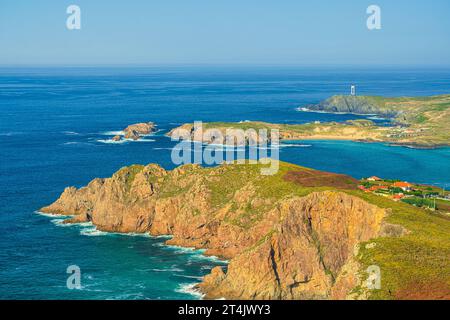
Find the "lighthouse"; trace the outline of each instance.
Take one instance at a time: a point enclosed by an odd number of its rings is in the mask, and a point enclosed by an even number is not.
[[[350,92],[351,90],[350,94],[351,96],[355,96],[356,94],[356,86],[355,85],[351,85],[351,89]]]

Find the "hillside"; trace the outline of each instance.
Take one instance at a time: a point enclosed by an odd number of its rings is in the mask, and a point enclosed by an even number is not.
[[[450,221],[413,206],[362,192],[357,187],[358,181],[348,176],[322,172],[282,162],[278,174],[271,176],[260,175],[260,164],[231,164],[210,168],[188,165],[169,171],[153,164],[145,166],[137,165],[123,168],[107,179],[95,179],[86,187],[79,189],[67,188],[58,200],[49,206],[41,209],[42,212],[74,216],[67,223],[90,221],[102,231],[149,233],[153,235],[173,235],[168,244],[206,249],[205,254],[229,259],[228,269],[216,268],[197,287],[209,298],[248,299],[355,299],[450,298],[450,245],[448,241]],[[382,271],[381,290],[368,290],[365,285],[367,266],[378,265]]]
[[[450,133],[448,129],[448,124],[450,121],[450,95],[438,95],[440,96],[418,97],[399,97],[389,98],[377,96],[334,96],[318,104],[304,106],[308,110],[317,111],[365,114],[372,114],[391,118],[394,125],[399,125],[409,130],[403,130],[400,128],[391,131],[387,137],[390,140],[402,143],[413,142],[419,144],[437,144],[448,145],[450,140]]]

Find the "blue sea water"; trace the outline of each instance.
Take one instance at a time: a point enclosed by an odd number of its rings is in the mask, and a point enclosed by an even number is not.
[[[34,211],[55,200],[66,186],[83,186],[95,177],[107,177],[123,166],[135,163],[158,163],[169,169],[174,167],[170,159],[170,149],[175,145],[163,133],[182,123],[194,121],[232,121],[255,120],[288,123],[304,123],[314,121],[343,121],[363,116],[297,112],[296,108],[304,104],[317,102],[334,94],[348,93],[350,84],[356,84],[359,94],[394,96],[411,96],[450,93],[450,70],[426,69],[412,69],[245,67],[192,67],[102,68],[1,68],[0,76],[0,299],[196,299],[200,297],[188,289],[214,266],[227,264],[216,259],[204,257],[200,251],[164,246],[165,239],[134,235],[104,234],[90,225],[63,226],[60,219],[39,215]],[[283,160],[318,169],[349,174],[357,178],[374,175],[448,187],[450,183],[450,149],[421,150],[377,144],[329,141],[291,142],[281,149],[280,156]],[[161,131],[139,142],[110,143],[109,139],[128,124],[143,121],[155,121]],[[78,265],[81,270],[81,290],[69,290],[66,286],[68,265]]]

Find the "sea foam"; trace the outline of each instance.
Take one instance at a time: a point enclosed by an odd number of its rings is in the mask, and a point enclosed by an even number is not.
[[[198,284],[196,283],[183,283],[179,285],[177,289],[175,289],[176,292],[185,294],[189,294],[199,299],[201,299],[205,296],[200,291],[195,289],[195,286]]]

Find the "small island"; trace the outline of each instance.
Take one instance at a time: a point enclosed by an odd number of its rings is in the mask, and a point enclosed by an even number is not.
[[[152,122],[148,122],[146,123],[139,123],[130,125],[126,128],[123,131],[123,136],[121,135],[117,135],[112,138],[113,141],[120,141],[123,139],[140,140],[143,135],[147,135],[155,132],[156,130],[156,125]]]

